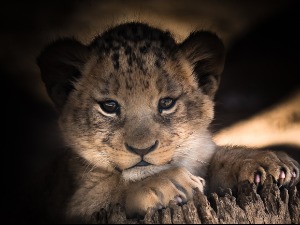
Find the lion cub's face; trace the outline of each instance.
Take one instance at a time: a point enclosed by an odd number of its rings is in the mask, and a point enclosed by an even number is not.
[[[223,46],[217,37],[212,34],[205,32],[194,33],[181,44],[176,44],[169,34],[142,24],[130,23],[110,30],[94,40],[90,46],[85,46],[74,40],[62,40],[48,47],[39,58],[39,64],[50,95],[60,111],[60,125],[68,145],[95,166],[111,171],[122,171],[130,174],[143,173],[176,161],[196,157],[193,152],[201,152],[202,139],[207,137],[207,128],[213,117],[213,104],[212,99],[218,83],[218,75],[222,72],[223,58]]]

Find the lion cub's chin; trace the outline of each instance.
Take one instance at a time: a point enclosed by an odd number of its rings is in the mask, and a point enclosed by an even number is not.
[[[144,179],[145,178],[160,172],[167,169],[171,168],[171,164],[167,164],[163,165],[154,165],[142,166],[138,166],[124,170],[123,172],[122,170],[122,177],[124,180],[125,181],[129,182],[133,182]]]

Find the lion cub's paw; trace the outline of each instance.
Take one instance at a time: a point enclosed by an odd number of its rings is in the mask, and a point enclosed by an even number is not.
[[[149,177],[144,180],[134,183],[129,188],[127,194],[125,203],[126,213],[128,217],[140,216],[144,216],[148,208],[161,209],[167,206],[171,200],[175,200],[179,204],[185,203],[193,197],[193,193],[195,188],[199,188],[200,191],[203,191],[206,182],[202,178],[192,175],[189,171],[182,167],[176,167],[162,172],[153,176]]]
[[[243,165],[239,173],[238,178],[239,181],[248,180],[252,183],[259,184],[263,184],[268,174],[270,174],[277,180],[279,187],[284,186],[291,186],[296,185],[299,181],[300,177],[299,176],[299,166],[298,162],[294,160],[286,154],[282,152],[278,152],[262,151],[263,152],[258,152],[250,158],[242,161]]]

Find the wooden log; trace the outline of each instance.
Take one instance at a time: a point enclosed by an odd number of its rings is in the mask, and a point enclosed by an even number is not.
[[[212,224],[217,223],[222,224],[226,223],[237,224],[256,224],[261,223],[284,224],[300,224],[300,194],[296,187],[292,187],[288,189],[284,188],[279,188],[272,176],[268,176],[264,185],[257,190],[256,186],[247,182],[240,183],[238,187],[238,192],[235,196],[230,189],[222,190],[219,194],[213,193],[208,197],[199,191],[196,191],[192,200],[183,205],[178,205],[172,200],[167,208],[160,210],[148,209],[146,216],[142,219],[138,218],[134,219],[126,219],[125,210],[119,205],[115,206],[107,212],[103,209],[95,213],[95,223],[100,224],[110,223],[147,224],[202,224],[200,223]]]

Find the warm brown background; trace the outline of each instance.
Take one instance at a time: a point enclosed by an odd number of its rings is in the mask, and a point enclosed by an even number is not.
[[[300,139],[300,71],[299,61],[300,39],[299,31],[300,12],[299,1],[283,0],[278,1],[248,0],[243,1],[235,0],[177,0],[125,1],[107,0],[105,1],[51,1],[47,2],[9,1],[0,3],[0,66],[2,98],[2,110],[4,110],[1,155],[1,196],[2,222],[38,222],[37,218],[30,212],[31,206],[25,203],[29,192],[27,184],[32,176],[41,172],[43,167],[58,153],[54,149],[60,143],[56,141],[55,121],[56,117],[39,76],[39,71],[34,59],[46,44],[59,37],[73,36],[88,44],[95,36],[112,25],[128,21],[137,21],[146,22],[161,28],[170,30],[179,42],[195,29],[208,29],[214,31],[223,39],[227,49],[227,59],[220,89],[216,98],[216,119],[211,128],[216,135],[215,140],[221,144],[242,144],[261,147],[272,146],[276,149],[284,149],[294,153],[295,157],[299,157]]]

